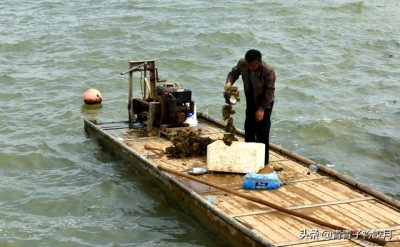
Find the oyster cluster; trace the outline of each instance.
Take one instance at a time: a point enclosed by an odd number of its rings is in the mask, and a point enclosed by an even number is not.
[[[208,137],[201,137],[200,135],[201,131],[195,132],[188,130],[178,130],[175,136],[170,139],[174,145],[166,148],[166,153],[170,156],[178,158],[183,158],[193,156],[201,156],[207,154],[207,146],[216,140],[214,140]]]
[[[235,136],[236,129],[234,125],[233,124],[233,118],[230,116],[236,113],[233,109],[233,105],[238,101],[240,101],[239,92],[237,87],[230,87],[225,91],[224,96],[226,104],[227,105],[223,105],[222,110],[222,117],[225,122],[227,119],[227,124],[225,127],[225,132],[227,132],[230,134],[224,134],[223,141],[226,145],[230,146],[231,145],[233,141],[237,141],[237,139]]]
[[[236,102],[240,101],[240,99],[238,87],[234,86],[232,86],[226,89],[225,90],[223,95],[225,99],[225,103],[228,104],[236,104]]]

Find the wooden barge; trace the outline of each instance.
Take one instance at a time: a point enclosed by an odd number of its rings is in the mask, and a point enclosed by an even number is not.
[[[245,190],[242,185],[244,174],[209,172],[196,176],[188,175],[187,170],[196,167],[207,167],[206,156],[179,158],[168,157],[159,151],[171,147],[170,134],[165,128],[158,128],[157,124],[168,128],[168,124],[163,124],[167,116],[165,103],[162,98],[156,96],[157,71],[153,61],[130,62],[129,75],[129,121],[102,123],[88,119],[84,119],[84,128],[87,134],[95,139],[113,153],[129,161],[132,166],[158,188],[161,194],[170,204],[198,222],[218,240],[229,246],[353,246],[371,246],[375,245],[400,246],[400,203],[384,194],[360,184],[326,167],[271,143],[270,148],[270,164],[264,167],[259,173],[271,173],[277,166],[281,170],[280,175],[285,184],[275,190]],[[197,113],[197,127],[178,127],[195,131],[200,130],[201,136],[215,140],[222,139],[225,133],[225,124],[201,113]],[[132,73],[138,71],[150,71],[150,83],[147,87],[150,97],[160,100],[152,104],[142,99],[132,99]],[[244,132],[236,128],[237,141],[244,142]],[[310,163],[318,168],[317,173],[309,170]],[[134,117],[142,121],[135,125]]]

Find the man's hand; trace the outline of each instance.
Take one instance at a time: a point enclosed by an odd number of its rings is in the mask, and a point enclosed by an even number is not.
[[[233,85],[229,82],[227,82],[224,87],[224,93],[229,93],[230,91],[230,87]]]
[[[255,118],[256,116],[256,121],[258,122],[263,120],[264,116],[264,111],[259,109],[256,111]]]
[[[229,104],[230,93],[230,89],[232,84],[229,82],[228,82],[224,85],[224,89],[223,96],[224,97],[227,104]]]

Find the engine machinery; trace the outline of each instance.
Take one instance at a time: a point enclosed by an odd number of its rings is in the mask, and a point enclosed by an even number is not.
[[[163,86],[157,86],[156,89],[157,97],[157,101],[160,102],[159,123],[162,124],[181,124],[186,121],[187,117],[194,113],[194,103],[191,99],[191,90],[180,87],[178,83],[164,83]]]
[[[150,137],[153,128],[164,126],[189,126],[184,122],[195,113],[195,104],[192,100],[192,93],[190,89],[186,89],[182,87],[177,83],[167,82],[158,78],[158,72],[154,61],[137,61],[133,62],[129,62],[130,69],[120,74],[124,74],[129,73],[129,99],[128,103],[129,121],[129,126],[133,128],[134,123],[141,123],[147,126],[147,131]],[[142,98],[133,98],[133,72],[141,72],[140,82],[142,94]],[[150,73],[150,83],[148,82],[146,77],[148,72]],[[156,83],[162,83],[162,85],[156,85]],[[147,93],[149,97],[145,97]]]

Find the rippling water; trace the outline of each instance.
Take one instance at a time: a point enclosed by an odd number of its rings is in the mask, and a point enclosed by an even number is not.
[[[177,82],[192,90],[199,110],[219,119],[222,102],[221,91],[228,71],[249,48],[256,48],[262,51],[265,60],[275,68],[277,75],[276,103],[274,108],[271,142],[325,165],[334,165],[334,169],[399,200],[400,134],[398,124],[400,120],[400,28],[400,2],[391,0],[375,1],[355,1],[339,0],[327,3],[316,1],[238,1],[134,1],[110,0],[105,3],[100,1],[19,1],[3,0],[0,4],[0,97],[1,101],[0,136],[0,179],[0,244],[10,246],[212,246],[218,245],[206,231],[180,214],[161,200],[149,184],[124,163],[114,158],[83,132],[83,118],[94,116],[101,121],[127,120],[127,78],[118,74],[127,69],[129,60],[156,60],[162,79]],[[83,106],[82,96],[86,89],[93,87],[101,90],[104,100],[101,108]],[[244,101],[237,106],[234,125],[243,129]]]

